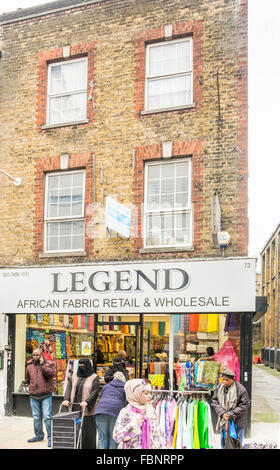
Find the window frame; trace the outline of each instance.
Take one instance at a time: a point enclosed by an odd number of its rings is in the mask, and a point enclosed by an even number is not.
[[[176,248],[181,248],[183,249],[192,247],[193,239],[193,215],[192,192],[192,157],[185,157],[183,158],[175,159],[163,161],[157,161],[145,162],[144,171],[144,192],[143,215],[143,245],[144,249],[163,249],[168,248],[172,249]],[[188,200],[185,207],[176,209],[176,208],[164,210],[147,210],[148,196],[148,169],[150,166],[180,163],[188,161],[188,173],[187,177],[189,182],[189,195]],[[188,244],[167,244],[151,245],[147,244],[147,217],[152,214],[165,215],[173,214],[176,215],[176,213],[180,213],[189,214],[190,225],[189,227],[190,239]]]
[[[45,193],[44,216],[44,253],[62,253],[67,252],[72,253],[84,251],[85,247],[85,200],[86,178],[86,169],[79,169],[77,170],[61,171],[49,172],[45,174]],[[61,217],[48,217],[48,199],[49,181],[49,177],[54,176],[76,174],[79,173],[83,173],[82,196],[82,208],[81,215],[73,216],[73,215]],[[84,221],[84,242],[83,247],[74,249],[69,248],[65,249],[47,250],[47,236],[48,224],[58,222],[67,222],[65,221],[71,222],[80,221]]]
[[[160,109],[165,109],[167,110],[180,107],[187,107],[193,105],[193,93],[194,95],[193,86],[193,77],[194,73],[193,66],[193,36],[188,36],[183,38],[166,41],[162,41],[149,44],[146,44],[145,52],[146,56],[145,67],[145,87],[144,108],[145,112],[155,112]],[[160,108],[149,108],[148,105],[149,100],[148,95],[148,82],[155,80],[178,77],[183,76],[187,76],[190,75],[191,79],[191,94],[190,103],[186,103],[181,105],[176,105],[168,107]],[[182,72],[177,72],[161,75],[148,76],[149,67],[150,49],[155,47],[162,46],[166,46],[172,43],[173,44],[180,42],[190,42],[190,70]]]
[[[66,60],[62,60],[48,63],[47,70],[47,103],[46,122],[46,126],[52,127],[59,126],[64,126],[70,123],[77,123],[82,122],[87,120],[87,97],[88,75],[88,57],[84,56],[78,58]],[[51,85],[51,68],[60,65],[64,65],[75,62],[79,62],[84,61],[86,65],[85,77],[85,87],[69,92],[50,93]],[[83,118],[73,121],[61,121],[53,123],[50,122],[50,102],[51,98],[57,97],[68,96],[80,93],[85,92],[85,115]]]

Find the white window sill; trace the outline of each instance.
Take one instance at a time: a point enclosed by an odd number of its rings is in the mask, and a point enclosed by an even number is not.
[[[47,252],[41,253],[39,254],[39,258],[51,258],[68,257],[77,257],[86,256],[86,252],[84,251],[77,251],[75,252]]]
[[[145,110],[140,112],[140,115],[148,115],[158,113],[173,111],[189,109],[195,108],[196,105],[195,104],[191,104],[189,105],[177,106],[173,107],[157,109],[149,110]]]
[[[143,254],[146,253],[157,253],[176,252],[183,252],[194,251],[194,247],[193,246],[189,247],[185,247],[183,246],[181,247],[158,247],[145,248],[139,249],[139,253]]]
[[[55,128],[57,128],[71,126],[83,124],[85,124],[89,123],[89,120],[87,119],[84,120],[71,122],[63,123],[51,124],[47,125],[43,125],[42,124],[41,129],[45,130]]]

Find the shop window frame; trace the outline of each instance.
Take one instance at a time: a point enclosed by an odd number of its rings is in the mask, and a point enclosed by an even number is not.
[[[165,161],[161,160],[159,161],[145,162],[144,171],[144,200],[143,223],[143,245],[144,249],[166,249],[164,248],[170,249],[174,248],[179,249],[186,249],[192,247],[193,239],[193,216],[192,193],[192,161],[191,157],[186,157],[184,158],[174,159]],[[181,163],[183,162],[188,162],[188,186],[189,190],[188,193],[188,200],[185,207],[177,209],[173,207],[173,209],[149,211],[147,210],[148,192],[148,179],[147,175],[148,173],[148,169],[150,166]],[[190,223],[189,230],[189,243],[177,244],[178,243],[170,244],[161,244],[153,245],[147,244],[147,218],[149,214],[160,215],[175,215],[180,213],[189,214],[189,219]]]
[[[193,99],[193,40],[192,36],[187,36],[180,39],[175,39],[167,41],[161,41],[154,43],[150,44],[146,44],[145,55],[146,64],[145,73],[145,97],[144,112],[158,112],[162,110],[171,110],[175,108],[182,107],[182,108],[194,106]],[[179,105],[178,104],[165,107],[161,108],[151,108],[149,105],[148,84],[155,80],[161,80],[171,78],[182,77],[185,76],[191,76],[191,95],[190,102]],[[149,74],[150,64],[150,49],[161,46],[166,47],[171,44],[175,44],[181,42],[189,42],[190,58],[190,69],[179,72],[171,72],[167,74],[153,75]]]
[[[44,212],[44,253],[50,254],[61,253],[76,253],[81,252],[85,250],[85,233],[86,229],[85,224],[85,201],[86,179],[86,173],[85,169],[80,169],[76,170],[50,172],[46,173],[45,178],[45,192],[44,199],[45,197]],[[65,175],[76,174],[79,173],[83,173],[82,194],[82,206],[81,215],[73,216],[50,217],[47,215],[48,209],[48,197],[49,181],[49,177],[56,175],[56,176]],[[77,222],[82,220],[84,224],[83,247],[77,248],[76,249],[70,248],[51,250],[48,249],[48,244],[47,235],[48,225],[52,223],[59,222]]]
[[[56,62],[51,62],[48,64],[47,77],[47,101],[46,120],[46,124],[48,127],[65,126],[83,122],[88,122],[87,117],[87,109],[88,105],[87,101],[87,92],[88,70],[88,60],[87,56]],[[53,93],[50,92],[51,86],[51,71],[53,67],[62,66],[72,63],[76,63],[78,62],[85,62],[86,69],[85,73],[84,86],[78,89],[74,90],[64,91]],[[56,98],[66,96],[72,96],[79,93],[84,93],[85,109],[84,116],[80,119],[76,119],[72,121],[70,119],[66,121],[50,122],[51,113],[50,112],[50,104],[51,98]]]

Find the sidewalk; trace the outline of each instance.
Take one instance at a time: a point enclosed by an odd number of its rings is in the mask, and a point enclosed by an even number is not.
[[[6,417],[0,418],[0,449],[43,449],[52,450],[47,447],[47,441],[46,436],[43,442],[29,443],[26,440],[33,436],[33,418],[11,416],[13,417]],[[280,428],[280,423],[274,423],[252,422],[251,437],[244,439],[244,443],[251,443],[255,442],[260,443],[277,443],[279,438]],[[216,448],[220,449],[219,442],[220,438],[216,434]]]

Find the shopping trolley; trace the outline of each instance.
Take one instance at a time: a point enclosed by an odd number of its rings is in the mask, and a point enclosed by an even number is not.
[[[81,448],[81,440],[83,423],[84,415],[85,408],[79,411],[67,412],[61,412],[62,404],[61,404],[59,409],[59,413],[52,417],[51,428],[51,433],[52,449],[77,449]],[[70,405],[81,405],[78,403],[70,403]]]

